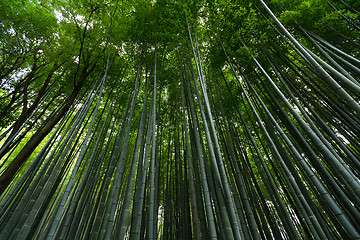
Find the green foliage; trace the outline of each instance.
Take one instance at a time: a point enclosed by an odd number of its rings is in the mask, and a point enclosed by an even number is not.
[[[0,0],[3,13],[0,17],[0,75],[1,79],[0,98],[0,239],[111,239],[127,237],[131,239],[332,239],[356,239],[360,237],[356,224],[359,219],[359,139],[359,71],[360,61],[354,58],[359,56],[358,3],[350,0],[335,3],[317,0],[267,1],[268,7],[261,1],[220,0],[216,1],[141,0],[109,1],[92,0],[14,1]]]
[[[18,114],[16,114],[16,111],[13,111],[12,114],[9,114],[4,117],[0,119],[0,128],[1,130],[6,128],[11,125],[11,123],[15,120],[16,120]],[[6,97],[8,93],[7,91],[0,89],[0,112],[3,112],[10,102],[10,99]]]

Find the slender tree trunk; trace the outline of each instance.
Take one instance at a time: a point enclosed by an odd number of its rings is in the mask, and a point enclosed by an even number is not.
[[[62,108],[53,116],[45,127],[39,132],[34,135],[27,143],[9,165],[8,167],[3,173],[0,178],[0,194],[2,194],[10,183],[17,172],[20,169],[24,162],[26,162],[35,149],[41,142],[51,131],[55,125],[59,122],[69,109],[73,103],[81,89],[81,87],[86,77],[92,72],[95,67],[95,64],[89,69],[84,69],[80,77],[77,86],[73,90],[66,100]]]

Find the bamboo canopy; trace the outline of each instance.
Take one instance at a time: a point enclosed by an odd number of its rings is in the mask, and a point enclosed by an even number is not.
[[[97,1],[5,1],[0,4],[5,13],[0,18],[1,37],[0,148],[0,239],[275,239],[360,239],[360,5],[355,1],[268,1],[164,1]]]

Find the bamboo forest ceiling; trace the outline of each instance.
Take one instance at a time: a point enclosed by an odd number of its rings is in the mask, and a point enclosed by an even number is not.
[[[198,0],[20,0],[0,0],[0,239],[22,240],[27,239],[206,239],[360,239],[360,2],[355,0]]]

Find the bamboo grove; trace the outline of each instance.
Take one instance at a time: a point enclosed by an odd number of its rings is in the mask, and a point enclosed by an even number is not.
[[[0,239],[292,239],[360,239],[360,9],[358,1],[301,1],[225,1],[130,1],[2,1],[0,7],[4,10],[0,20],[1,36],[0,152]]]

